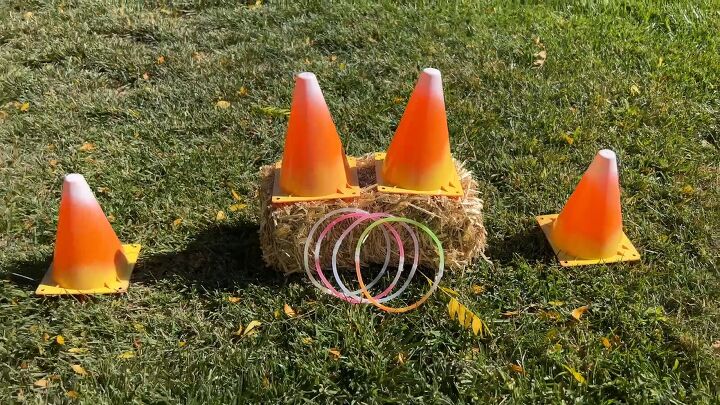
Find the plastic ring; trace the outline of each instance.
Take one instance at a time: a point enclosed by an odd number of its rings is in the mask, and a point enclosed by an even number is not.
[[[377,220],[365,228],[358,241],[356,246],[355,255],[356,272],[361,291],[374,306],[391,313],[403,313],[414,309],[418,307],[428,299],[435,291],[438,287],[444,272],[444,251],[441,243],[437,236],[426,226],[416,221],[402,217],[390,217]],[[370,231],[377,226],[389,222],[398,222],[411,224],[423,230],[433,241],[436,245],[438,251],[439,259],[438,271],[432,285],[427,293],[414,303],[405,307],[399,308],[388,307],[374,299],[365,286],[360,269],[360,261],[359,259],[362,246],[366,240]]]

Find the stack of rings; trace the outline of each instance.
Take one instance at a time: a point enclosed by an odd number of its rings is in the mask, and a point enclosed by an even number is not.
[[[317,221],[310,230],[304,245],[304,264],[305,270],[312,284],[322,291],[352,304],[371,304],[389,313],[402,313],[415,309],[425,302],[437,289],[444,272],[444,251],[438,237],[426,226],[414,220],[385,213],[372,213],[356,208],[342,208],[330,212]],[[417,234],[410,225],[419,228],[430,237],[435,244],[439,255],[439,263],[435,278],[429,290],[416,302],[408,306],[397,308],[385,306],[385,303],[401,295],[408,287],[418,268],[419,254],[419,243]],[[356,245],[354,258],[357,278],[360,286],[358,290],[350,291],[341,280],[338,270],[337,255],[342,243],[352,230],[368,220],[374,220],[362,232]],[[360,254],[363,246],[372,230],[381,225],[386,247],[386,255],[383,265],[378,274],[366,285],[361,273]],[[341,291],[339,291],[331,284],[321,268],[320,251],[323,240],[336,225],[346,220],[355,220],[343,232],[336,241],[333,249],[331,262],[334,278]],[[390,284],[385,290],[374,296],[368,290],[377,284],[386,273],[391,257],[391,235],[397,244],[399,256],[397,272]],[[397,223],[407,231],[413,242],[413,263],[406,280],[397,291],[393,292],[403,274],[405,258],[405,248],[400,236],[391,223]],[[320,233],[314,246],[314,269],[310,268],[309,259],[310,247],[316,232],[323,223],[337,215]]]

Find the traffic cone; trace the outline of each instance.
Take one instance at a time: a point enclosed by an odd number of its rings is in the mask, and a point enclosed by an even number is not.
[[[53,262],[35,293],[39,295],[93,294],[126,292],[129,284],[129,280],[140,250],[140,245],[122,245],[116,235],[83,176],[79,174],[69,174],[64,179]]]
[[[385,192],[432,195],[462,196],[463,192],[451,154],[441,75],[439,69],[427,68],[422,71],[386,154],[380,153],[376,154],[376,171],[378,179],[378,189]]]
[[[354,159],[346,157],[339,137],[316,77],[313,73],[305,72],[296,76],[288,127],[282,161],[276,163],[275,178],[272,203],[280,203],[353,197],[359,195],[359,186]]]
[[[560,261],[561,265],[567,266],[640,260],[640,255],[623,232],[620,198],[620,187],[616,156],[612,150],[605,149],[598,152],[559,215],[538,216],[537,219]]]

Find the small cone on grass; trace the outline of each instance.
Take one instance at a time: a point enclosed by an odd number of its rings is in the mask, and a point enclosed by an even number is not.
[[[536,217],[551,244],[562,265],[567,266],[639,260],[640,255],[623,232],[620,196],[620,187],[616,155],[612,150],[605,149],[598,152],[559,215],[548,215]]]
[[[379,191],[411,194],[461,196],[463,192],[451,153],[441,74],[439,70],[427,67],[421,73],[387,152],[376,155]]]
[[[282,161],[276,164],[276,175],[272,203],[280,203],[354,197],[359,194],[357,175],[353,159],[348,159],[345,154],[339,137],[316,77],[313,73],[305,72],[296,76],[289,120]]]
[[[84,294],[116,293],[126,291],[129,284],[129,279],[140,249],[139,245],[122,245],[83,176],[79,174],[69,174],[64,179],[53,262],[37,290],[35,294],[44,295]]]

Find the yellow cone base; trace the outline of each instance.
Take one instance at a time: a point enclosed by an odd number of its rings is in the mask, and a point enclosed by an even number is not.
[[[343,199],[356,197],[360,195],[360,191],[357,170],[356,159],[348,156],[347,159],[350,170],[350,184],[347,184],[345,188],[337,190],[337,193],[318,196],[296,196],[284,194],[281,190],[279,184],[282,167],[280,162],[275,163],[273,192],[272,197],[272,203],[277,204],[322,200]]]
[[[378,152],[380,153],[375,153],[375,166],[377,182],[377,187],[378,191],[388,193],[406,194],[425,195],[432,195],[443,196],[460,197],[464,195],[460,180],[459,179],[456,172],[453,173],[454,178],[447,185],[435,190],[422,190],[406,189],[391,185],[385,182],[382,175],[382,170],[386,153]]]
[[[81,295],[125,293],[129,286],[131,274],[134,269],[136,263],[142,246],[138,244],[125,244],[123,248],[128,264],[125,269],[119,269],[115,288],[111,288],[106,285],[90,289],[77,290],[75,289],[66,289],[55,284],[53,276],[53,266],[51,265],[37,289],[35,293],[38,295]]]
[[[558,249],[555,245],[551,237],[552,228],[555,220],[559,214],[545,215],[537,216],[536,219],[544,233],[561,265],[565,267],[599,264],[636,261],[640,260],[640,255],[623,231],[622,237],[617,251],[615,255],[607,257],[594,259],[583,259],[572,256]]]

